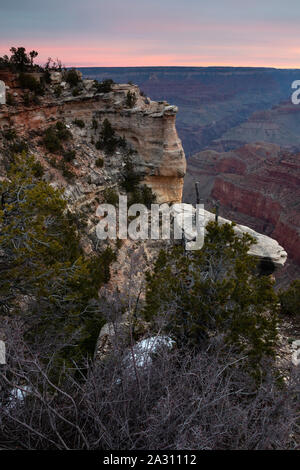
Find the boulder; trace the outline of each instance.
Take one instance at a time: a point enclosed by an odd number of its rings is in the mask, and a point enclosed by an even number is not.
[[[95,81],[91,79],[84,79],[83,82],[84,88],[88,91],[89,91],[93,88]]]
[[[61,83],[62,81],[62,72],[54,71],[52,72],[50,72],[50,76],[51,82],[52,84],[56,84],[56,85]]]
[[[131,333],[134,327],[134,335],[140,337],[144,335],[148,330],[148,324],[144,321],[140,319],[138,321],[132,318],[129,312],[127,312],[113,322],[109,322],[104,325],[101,330],[98,339],[95,352],[95,360],[102,360],[112,351],[114,342],[117,336],[122,339],[127,347],[130,343],[131,337]]]
[[[292,344],[292,362],[294,366],[296,366],[300,365],[300,340],[294,340]]]

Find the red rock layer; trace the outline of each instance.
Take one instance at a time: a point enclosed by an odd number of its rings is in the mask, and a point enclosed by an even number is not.
[[[285,248],[289,255],[293,259],[300,265],[300,154],[293,154],[282,150],[277,145],[264,143],[260,144],[249,144],[233,151],[221,153],[213,151],[206,151],[195,155],[190,159],[188,169],[188,186],[192,189],[191,181],[199,181],[203,191],[200,195],[208,205],[212,205],[214,200],[219,200],[221,207],[221,214],[238,222],[245,224],[274,238]],[[184,194],[184,200],[193,199],[192,193],[186,188]],[[206,184],[210,177],[210,185]]]

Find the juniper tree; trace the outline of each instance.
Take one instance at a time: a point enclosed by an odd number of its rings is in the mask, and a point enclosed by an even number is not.
[[[42,346],[42,338],[48,337],[51,349],[51,339],[61,335],[69,347],[64,351],[67,356],[84,353],[92,354],[99,330],[103,323],[97,299],[99,287],[108,280],[107,267],[114,257],[113,252],[109,249],[90,259],[84,256],[80,245],[73,218],[68,213],[62,190],[54,188],[41,178],[40,166],[24,153],[16,158],[11,167],[7,179],[1,183],[0,190],[1,198],[0,221],[0,311],[2,315],[17,316],[23,318],[27,327],[27,339]]]
[[[110,155],[114,153],[118,145],[119,140],[115,133],[115,131],[112,126],[109,120],[105,118],[101,126],[100,135],[99,141],[96,144],[96,148],[104,150],[108,155]]]
[[[182,247],[177,246],[168,251],[161,251],[153,271],[147,274],[146,305],[144,311],[145,318],[175,338],[178,344],[187,344],[196,349],[201,348],[208,338],[216,333],[225,335],[226,341],[246,353],[253,365],[264,356],[273,355],[277,333],[277,297],[273,288],[273,282],[269,276],[257,276],[256,260],[247,253],[254,240],[248,233],[240,237],[235,234],[233,226],[229,224],[219,225],[215,222],[210,222],[206,228],[205,244],[202,250],[185,252]]]
[[[13,47],[9,50],[12,54],[10,58],[10,63],[15,64],[18,70],[22,71],[24,70],[26,66],[30,64],[30,60],[28,56],[24,47],[20,47],[16,48],[17,47]]]
[[[281,289],[279,295],[281,306],[281,313],[292,316],[296,318],[300,318],[300,279],[296,279],[290,284],[289,288],[285,290]]]
[[[126,106],[130,108],[133,108],[137,101],[137,98],[135,93],[129,90],[126,96]]]

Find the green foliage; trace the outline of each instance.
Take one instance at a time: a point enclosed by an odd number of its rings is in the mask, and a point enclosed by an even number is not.
[[[103,159],[99,157],[95,162],[95,163],[98,168],[102,168],[104,165],[104,161]]]
[[[75,87],[72,91],[72,96],[76,97],[80,95],[81,93],[81,89],[79,87]]]
[[[111,124],[108,119],[105,119],[102,124],[100,134],[100,138],[98,142],[96,142],[96,148],[100,150],[104,150],[108,155],[110,155],[114,153],[118,145],[119,140],[116,135],[114,130],[111,125]]]
[[[105,202],[114,206],[118,206],[117,205],[119,202],[119,196],[117,192],[112,188],[106,188],[103,193],[104,199]]]
[[[33,50],[29,52],[30,62],[31,67],[33,67],[33,63],[34,57],[35,59],[38,55],[38,52]]]
[[[9,65],[9,57],[6,55],[2,56],[4,57],[0,57],[0,68],[5,68],[9,67],[10,63]]]
[[[36,78],[30,74],[26,73],[20,73],[19,77],[19,81],[22,88],[24,89],[28,89],[38,95],[40,95],[44,94],[44,90],[42,86]]]
[[[50,77],[50,70],[61,72],[63,68],[61,60],[60,61],[57,57],[56,61],[49,57],[44,67],[46,72],[49,72],[49,79]],[[48,83],[51,83],[51,79],[50,82]]]
[[[10,150],[12,154],[20,154],[23,152],[28,152],[28,145],[24,140],[20,140],[10,145]]]
[[[27,54],[25,47],[13,47],[10,49],[11,55],[9,58],[7,55],[0,57],[0,66],[8,67],[15,71],[20,71],[29,70],[34,67],[33,62],[39,53],[33,50]]]
[[[94,130],[96,130],[98,127],[98,121],[95,119],[92,120],[92,124],[91,128]]]
[[[73,122],[73,124],[80,128],[84,128],[85,126],[85,125],[84,121],[79,119],[75,119]]]
[[[101,127],[99,139],[95,144],[95,145],[98,150],[103,150],[106,154],[111,155],[115,152],[118,147],[123,149],[127,149],[127,143],[124,137],[119,137],[117,136],[108,119],[105,119],[102,124]],[[95,121],[95,125],[98,123]]]
[[[32,170],[33,176],[37,178],[41,178],[44,174],[44,169],[40,162],[39,161],[35,161],[32,165]]]
[[[59,98],[61,96],[63,88],[59,85],[58,85],[56,86],[55,86],[54,90],[54,94],[56,98]],[[51,83],[51,80],[50,81]]]
[[[75,68],[68,70],[66,74],[66,78],[65,78],[67,83],[72,87],[73,87],[77,86],[80,80],[79,81],[79,76]]]
[[[124,190],[128,193],[129,192],[135,192],[137,193],[139,182],[140,184],[141,179],[140,175],[136,173],[134,165],[130,156],[127,156],[124,167],[122,173],[122,180],[121,185]]]
[[[130,108],[133,108],[137,101],[137,98],[135,93],[129,90],[126,97],[126,106]]]
[[[152,203],[153,205],[156,201],[156,197],[151,188],[145,185],[142,186],[137,188],[131,193],[130,192],[130,196],[128,200],[128,205],[137,204],[135,203],[143,204],[148,208],[150,209]]]
[[[140,191],[141,191],[141,193],[143,204],[149,208],[151,208],[151,204],[157,203],[156,202],[156,196],[153,192],[151,188],[146,185],[143,185]]]
[[[74,174],[70,169],[65,163],[65,161],[61,161],[59,168],[61,169],[62,173],[62,174],[68,181],[72,181],[73,177],[74,179]]]
[[[66,210],[66,201],[62,198],[63,192],[53,188],[46,182],[37,177],[37,164],[32,157],[27,157],[25,153],[16,159],[9,172],[9,179],[1,183],[2,206],[0,212],[0,279],[1,312],[5,315],[22,315],[28,328],[27,338],[32,341],[38,341],[40,347],[43,343],[42,338],[50,338],[49,348],[51,344],[51,336],[62,335],[70,345],[62,351],[62,358],[74,358],[83,353],[93,354],[94,340],[103,321],[98,308],[95,304],[100,286],[109,280],[109,264],[116,257],[110,249],[91,259],[85,258],[81,250],[73,221]]]
[[[30,64],[30,60],[28,56],[24,47],[20,47],[16,48],[17,47],[13,47],[9,50],[12,54],[10,58],[10,63],[15,65],[17,68],[17,70],[21,70],[22,71],[24,70],[26,66]]]
[[[11,141],[15,139],[16,137],[16,130],[14,128],[10,128],[3,131],[3,136],[6,140]]]
[[[55,126],[56,131],[58,136],[60,140],[67,140],[72,137],[72,135],[70,131],[69,131],[64,123],[60,121],[58,121]]]
[[[43,79],[44,77],[44,82],[49,85],[50,83],[51,85],[51,75],[49,70],[47,69],[45,69]]]
[[[11,93],[7,93],[6,98],[6,104],[9,106],[13,106],[15,104],[15,100],[13,95]]]
[[[60,152],[62,149],[62,147],[60,139],[58,138],[56,130],[54,126],[50,126],[45,132],[44,139],[43,137],[43,142],[47,150],[52,153]]]
[[[110,92],[112,88],[112,84],[114,84],[114,81],[111,79],[106,79],[99,83],[95,80],[94,85],[95,88],[97,93],[106,93]]]
[[[31,101],[31,98],[29,93],[27,92],[25,92],[23,98],[24,106],[26,106],[26,107],[30,105]]]
[[[66,162],[70,162],[74,160],[76,156],[76,151],[74,150],[68,150],[63,153],[63,157]]]
[[[300,279],[293,281],[287,290],[280,290],[279,295],[280,302],[281,306],[281,313],[287,315],[296,317],[300,318]]]
[[[74,174],[66,163],[72,161],[73,157],[73,153],[71,150],[70,152],[66,151],[68,152],[63,152],[63,159],[57,159],[52,157],[50,160],[50,164],[55,168],[59,169],[64,177],[64,178],[71,182],[74,177]]]
[[[178,345],[187,344],[194,348],[201,348],[209,336],[218,333],[225,335],[226,341],[246,353],[251,364],[255,366],[266,355],[273,356],[277,333],[277,297],[273,288],[273,282],[268,276],[256,276],[256,261],[247,254],[250,246],[255,241],[246,233],[240,239],[235,233],[232,225],[226,224],[221,226],[211,222],[207,227],[204,247],[198,251],[184,252],[181,247],[176,247],[168,252],[164,251],[159,254],[153,273],[147,274],[146,306],[144,312],[146,319],[156,324],[163,322],[163,328],[169,334],[175,337]]]
[[[96,257],[92,260],[91,265],[97,274],[98,275],[100,269],[101,273],[101,284],[103,284],[109,282],[110,278],[110,267],[111,263],[117,260],[117,258],[116,254],[112,249],[111,247],[108,247],[100,253],[98,261]],[[100,267],[99,265],[99,261],[100,259]]]
[[[62,142],[67,140],[71,138],[72,136],[71,132],[67,129],[66,125],[62,122],[58,121],[55,126],[51,126],[46,130],[44,135],[43,142],[46,148],[49,152],[54,153],[61,152],[63,148]]]

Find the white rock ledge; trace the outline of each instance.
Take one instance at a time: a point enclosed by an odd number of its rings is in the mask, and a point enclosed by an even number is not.
[[[249,252],[250,255],[263,259],[269,259],[274,263],[275,267],[283,267],[287,259],[287,253],[281,245],[274,239],[259,233],[252,229],[246,226],[237,224],[234,228],[235,232],[240,235],[247,233],[256,239],[257,243],[251,246]],[[188,226],[187,221],[192,212],[193,216],[195,216],[196,210],[194,207],[188,204],[175,204],[173,207],[173,215],[179,227],[183,230],[184,234],[185,245],[191,241],[195,240],[197,233],[195,223],[193,223],[193,228]],[[208,222],[215,220],[215,214],[212,213],[203,209],[200,209],[199,216],[200,226],[205,227]],[[232,222],[219,216],[218,219],[219,224],[231,223]]]

